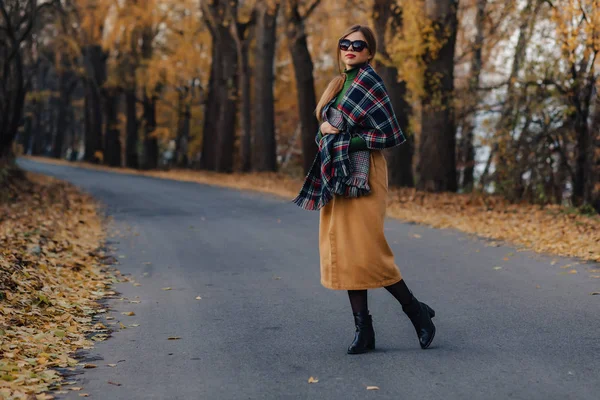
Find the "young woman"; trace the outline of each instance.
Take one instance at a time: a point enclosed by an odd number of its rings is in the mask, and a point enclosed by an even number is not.
[[[316,114],[321,124],[316,140],[319,146],[319,152],[300,192],[294,202],[304,209],[320,211],[319,247],[320,255],[321,283],[327,288],[348,291],[356,328],[354,340],[348,348],[348,354],[364,353],[375,349],[375,336],[371,316],[368,309],[367,290],[383,287],[397,299],[416,330],[422,349],[429,347],[435,335],[435,327],[431,319],[435,314],[431,308],[415,298],[402,278],[384,234],[384,221],[387,201],[388,175],[386,161],[381,150],[401,144],[405,139],[400,129],[383,82],[370,65],[376,53],[376,41],[372,30],[367,26],[355,25],[348,29],[338,42],[338,65],[345,64],[345,72],[332,80],[317,105]]]

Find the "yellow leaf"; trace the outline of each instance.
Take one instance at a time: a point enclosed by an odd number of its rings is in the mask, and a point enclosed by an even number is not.
[[[319,380],[311,376],[312,377],[309,377],[308,381],[309,385],[311,383],[318,383],[319,381]]]
[[[164,291],[168,291],[173,289],[170,287],[166,287],[161,289]]]
[[[366,389],[369,390],[379,390],[379,387],[377,386],[367,386]]]
[[[71,389],[69,390],[76,391],[80,391],[83,389],[80,387],[72,387],[68,389]]]
[[[123,312],[120,314],[127,316],[135,316],[135,313],[131,311],[127,312]]]

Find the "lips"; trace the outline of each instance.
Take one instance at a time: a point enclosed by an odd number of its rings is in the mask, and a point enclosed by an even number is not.
[[[344,57],[349,58],[355,58],[355,56],[351,54],[348,54]]]

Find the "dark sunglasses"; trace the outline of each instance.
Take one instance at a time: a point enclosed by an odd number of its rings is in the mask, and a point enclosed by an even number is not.
[[[368,43],[362,40],[357,40],[351,41],[347,39],[341,39],[339,42],[339,46],[340,50],[347,51],[351,46],[353,50],[353,51],[360,52],[366,48],[368,48]]]

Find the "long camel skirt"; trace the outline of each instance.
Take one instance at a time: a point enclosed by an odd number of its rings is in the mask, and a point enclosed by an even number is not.
[[[384,222],[387,204],[388,178],[386,159],[381,151],[371,151],[370,158],[369,183],[371,194],[357,198],[347,198],[337,195],[325,206],[320,211],[319,241],[321,282],[326,288],[342,290],[360,290],[384,287],[399,282],[402,278],[399,270],[394,261],[394,256],[384,235]]]

